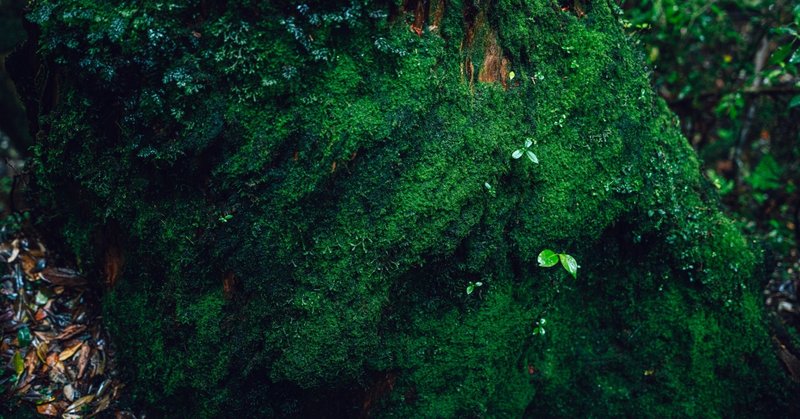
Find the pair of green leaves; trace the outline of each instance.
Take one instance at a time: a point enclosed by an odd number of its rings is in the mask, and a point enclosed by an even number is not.
[[[539,266],[548,268],[554,266],[560,262],[566,271],[576,279],[579,266],[576,260],[570,255],[562,253],[557,253],[549,249],[541,251],[537,259]]]
[[[531,151],[529,149],[534,142],[530,139],[526,139],[524,147],[516,150],[512,154],[512,159],[518,159],[525,155],[534,163],[538,164],[539,162],[538,157]]]
[[[469,282],[468,287],[467,285],[466,291],[468,295],[472,294],[475,290],[477,288],[482,286],[484,284],[483,283],[479,281],[477,282]]]
[[[534,327],[532,334],[535,335],[544,335],[546,332],[544,328],[545,323],[546,325],[546,319],[542,317],[539,321],[535,322]]]

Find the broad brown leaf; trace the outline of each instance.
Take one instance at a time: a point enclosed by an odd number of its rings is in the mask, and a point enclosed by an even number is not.
[[[86,369],[90,357],[91,349],[88,344],[82,346],[79,356],[78,363],[78,370],[77,377],[78,379],[82,378]]]
[[[59,354],[59,360],[62,361],[68,360],[70,358],[81,348],[83,344],[82,343],[78,343],[78,344],[72,346],[63,351]]]
[[[54,285],[59,286],[73,287],[85,285],[86,281],[79,273],[71,269],[54,267],[46,267],[39,275],[46,281]]]
[[[72,324],[64,329],[61,333],[54,338],[54,340],[64,340],[84,331],[87,327],[84,325],[78,325]]]
[[[58,416],[59,412],[59,411],[55,404],[51,403],[46,404],[38,405],[36,409],[39,414],[49,416]]]

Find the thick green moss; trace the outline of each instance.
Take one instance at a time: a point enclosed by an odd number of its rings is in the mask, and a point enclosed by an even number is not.
[[[106,314],[137,399],[156,414],[175,413],[178,406],[196,406],[188,415],[252,413],[281,416],[319,412],[354,415],[367,410],[387,416],[503,416],[536,415],[769,416],[784,409],[791,391],[773,355],[758,294],[760,255],[721,214],[700,177],[697,160],[666,107],[652,93],[639,56],[619,28],[612,3],[593,2],[582,19],[545,0],[505,0],[479,5],[457,1],[431,3],[426,25],[416,26],[413,14],[390,2],[226,2],[105,2],[64,0],[37,2],[29,17],[41,27],[40,55],[57,70],[60,94],[52,111],[41,117],[45,131],[36,149],[37,190],[86,268],[97,265],[107,245],[124,249],[124,273],[105,299]],[[545,247],[571,253],[583,264],[576,282],[560,271],[538,269],[535,256]],[[510,157],[530,137],[541,164]],[[532,336],[533,322],[546,317],[547,335]],[[470,280],[485,283],[476,294],[464,293]],[[508,60],[498,73],[491,63]]]

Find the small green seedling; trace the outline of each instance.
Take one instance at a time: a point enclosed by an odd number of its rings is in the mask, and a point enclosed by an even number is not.
[[[512,153],[512,159],[519,159],[525,154],[531,162],[538,164],[539,162],[538,157],[531,151],[529,149],[534,142],[529,138],[525,140],[524,147],[516,150]]]
[[[556,253],[550,249],[546,249],[541,251],[537,259],[540,267],[544,267],[548,268],[554,266],[560,262],[566,271],[576,279],[577,277],[577,272],[580,267],[575,259],[570,255],[562,253]]]
[[[496,192],[492,186],[492,185],[487,182],[486,181],[484,185],[490,196],[494,197],[496,196]]]
[[[226,214],[224,215],[219,217],[218,221],[222,223],[226,223],[234,218],[232,214]]]
[[[534,323],[534,328],[532,334],[535,335],[545,335],[546,331],[545,332],[544,325],[546,324],[546,320],[545,318],[541,318],[540,320]]]
[[[466,291],[467,295],[468,295],[472,294],[475,290],[477,288],[482,286],[484,284],[483,283],[479,281],[477,282],[469,282],[468,287],[467,285]]]

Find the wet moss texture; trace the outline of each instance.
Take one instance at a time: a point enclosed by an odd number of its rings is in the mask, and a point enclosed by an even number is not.
[[[28,17],[38,28],[38,53],[48,79],[27,80],[28,92],[53,92],[27,102],[40,113],[35,151],[35,188],[52,217],[43,222],[59,228],[86,270],[103,269],[110,285],[103,308],[137,402],[155,415],[224,416],[255,413],[265,416],[329,415],[406,417],[621,416],[718,417],[783,415],[794,387],[787,382],[774,354],[760,295],[762,253],[721,213],[714,190],[701,178],[696,155],[680,133],[676,119],[651,89],[642,56],[622,30],[613,1],[557,2],[544,0],[444,1],[140,1],[36,0]],[[575,281],[562,270],[537,268],[537,254],[546,247],[573,255],[582,266]],[[540,163],[510,157],[529,138]],[[546,318],[546,335],[533,335],[534,322]],[[468,296],[466,286],[478,280],[484,284]]]

